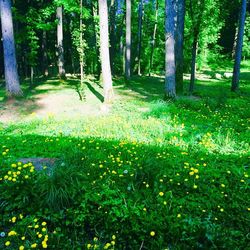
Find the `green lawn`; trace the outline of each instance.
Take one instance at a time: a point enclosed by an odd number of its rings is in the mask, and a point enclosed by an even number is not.
[[[52,79],[37,84],[31,91],[24,86],[24,97],[13,101],[7,100],[4,96],[4,89],[0,91],[0,233],[5,234],[0,240],[0,249],[18,249],[21,245],[30,250],[32,243],[35,248],[62,249],[249,249],[250,200],[249,190],[250,140],[250,71],[242,70],[241,92],[237,93],[230,93],[230,80],[218,80],[202,74],[196,84],[195,96],[191,97],[186,94],[174,101],[163,102],[164,79],[160,77],[133,77],[129,85],[124,85],[123,79],[114,80],[116,99],[109,112],[104,112],[100,107],[102,98],[102,87],[91,77],[85,85],[86,102],[79,101],[78,79],[72,79],[62,82]],[[17,163],[23,158],[56,158],[56,164],[38,171],[30,164]]]

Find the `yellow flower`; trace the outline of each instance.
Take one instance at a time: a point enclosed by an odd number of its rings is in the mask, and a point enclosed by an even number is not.
[[[11,163],[11,167],[15,168],[16,166],[17,168],[17,165],[13,163],[12,165]]]
[[[46,222],[42,222],[42,226],[46,226],[48,224]]]
[[[10,231],[8,234],[8,236],[14,236],[18,234],[14,231]]]
[[[27,179],[30,177],[27,175],[24,176],[26,180]]]
[[[114,245],[115,245],[115,241],[111,241],[111,244]]]
[[[10,241],[6,241],[8,242],[5,242],[5,246],[9,246],[11,244]]]
[[[150,234],[152,237],[155,236],[155,232],[153,231],[151,231]]]
[[[20,250],[24,250],[24,246],[20,246],[19,249]]]
[[[181,218],[181,214],[179,214],[178,213],[177,218]]]
[[[43,235],[42,234],[38,234],[38,238],[41,238]]]
[[[189,171],[189,175],[192,175],[190,176],[194,175],[194,173],[192,170],[190,173]]]
[[[193,188],[196,189],[199,187],[197,185],[193,185]]]
[[[115,234],[114,236],[113,234],[112,239],[115,240],[116,238]]]
[[[14,223],[16,222],[16,217],[12,217],[11,221]]]
[[[37,243],[35,243],[31,245],[31,248],[36,248],[37,247]]]
[[[194,169],[194,173],[198,173],[199,172],[198,169]]]
[[[91,244],[87,244],[87,249],[90,249],[92,245]]]
[[[222,208],[219,210],[222,212],[224,212],[224,209]]]
[[[159,192],[159,195],[162,196],[165,194],[163,192]]]

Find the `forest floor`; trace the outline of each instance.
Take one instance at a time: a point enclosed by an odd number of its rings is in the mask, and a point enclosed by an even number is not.
[[[72,77],[65,81],[55,79],[39,80],[31,90],[23,84],[24,96],[13,100],[5,98],[4,88],[0,88],[0,167],[0,174],[1,200],[0,213],[3,217],[0,221],[0,231],[14,227],[10,222],[15,214],[22,213],[24,218],[16,223],[14,230],[22,230],[27,224],[27,248],[33,240],[30,225],[30,218],[38,218],[47,222],[49,238],[49,249],[93,249],[96,243],[101,250],[113,239],[119,249],[139,249],[142,245],[147,249],[213,249],[217,248],[234,249],[249,249],[250,201],[249,196],[250,156],[250,78],[249,63],[245,63],[242,70],[240,90],[237,94],[230,91],[231,80],[220,77],[229,70],[205,70],[198,74],[194,96],[190,97],[187,92],[188,82],[186,77],[184,95],[173,101],[163,102],[164,77],[133,77],[127,86],[121,77],[114,80],[115,90],[115,99],[108,111],[103,106],[102,88],[95,79],[89,78],[85,86],[86,101],[80,101],[79,90],[79,80]],[[32,164],[46,162],[54,164],[47,175],[34,171]],[[15,170],[19,161],[26,163],[28,158],[32,166],[20,163],[19,177]],[[21,240],[18,235],[12,243],[15,249]],[[0,248],[4,249],[5,238],[0,238]],[[40,170],[47,171],[45,166],[39,166]],[[59,235],[52,233],[60,228]],[[80,226],[83,219],[86,227]]]
[[[79,90],[79,81],[76,77],[69,76],[67,81],[61,81],[55,78],[45,79],[39,79],[30,90],[27,81],[23,87],[24,97],[15,99],[9,99],[5,97],[4,89],[0,87],[0,121],[5,123],[33,118],[43,118],[47,116],[53,116],[57,118],[64,118],[94,116],[99,116],[104,114],[112,109],[112,104],[108,109],[104,108],[102,103],[104,98],[102,94],[103,90],[99,83],[93,77],[89,76],[85,83],[84,96],[84,100],[81,100],[81,94]],[[136,111],[141,112],[146,111],[152,102],[163,99],[164,83],[164,77],[156,76],[158,77],[134,77],[128,85],[124,84],[123,79],[115,79],[114,82],[115,95],[114,106],[124,105],[124,103],[138,103]],[[206,92],[215,92],[214,97],[221,91],[224,93],[224,89],[228,94],[229,89],[230,80],[223,77],[224,73],[231,71],[222,70],[212,71],[211,69],[202,71],[197,74],[197,86],[193,97],[188,97],[187,90],[181,98],[190,98],[197,99]],[[245,87],[245,83],[250,80],[250,74],[245,67],[242,71],[241,76],[242,84],[241,88],[244,93]],[[189,75],[185,75],[186,82],[188,83]],[[186,84],[186,89],[189,87]]]

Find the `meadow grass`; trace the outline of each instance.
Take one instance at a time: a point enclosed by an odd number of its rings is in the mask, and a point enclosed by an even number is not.
[[[0,207],[1,215],[0,230],[4,236],[0,238],[0,249],[18,249],[21,245],[28,249],[37,244],[35,248],[64,249],[231,249],[249,249],[249,227],[250,217],[249,182],[250,92],[248,80],[242,79],[241,91],[237,93],[230,93],[230,80],[204,79],[197,81],[195,96],[190,96],[186,93],[174,101],[163,102],[164,80],[160,77],[133,77],[129,85],[124,85],[123,79],[115,79],[115,87],[116,99],[109,113],[75,114],[48,113],[42,116],[36,112],[37,106],[32,110],[19,111],[17,120],[0,123],[0,186],[1,190]],[[67,99],[67,105],[78,105],[76,100],[66,91],[77,90],[76,80],[61,83],[53,79],[44,85],[38,86],[31,92],[27,90],[25,97],[20,99],[18,105],[22,105],[29,97],[35,100],[42,92],[48,96],[64,92]],[[37,171],[34,164],[22,164],[19,159],[38,157],[58,159],[54,167],[46,167],[41,171]],[[86,98],[92,100],[90,96],[101,94],[102,88],[90,80],[92,89],[86,85]],[[0,101],[4,107],[6,101],[1,91]],[[97,105],[96,98],[92,105]]]

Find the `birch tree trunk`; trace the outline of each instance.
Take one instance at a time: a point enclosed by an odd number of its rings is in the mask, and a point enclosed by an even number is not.
[[[14,96],[21,95],[22,93],[20,86],[18,73],[17,70],[16,54],[15,49],[15,44],[13,28],[13,23],[11,7],[11,1],[9,0],[0,0],[1,23],[2,31],[3,46],[4,56],[4,69],[5,75],[6,89],[8,94]]]
[[[125,62],[125,74],[126,80],[129,80],[131,76],[131,0],[126,0],[126,45]]]
[[[59,7],[57,7],[57,17],[58,21],[57,28],[57,41],[58,59],[58,67],[59,77],[62,79],[66,78],[65,77],[64,59],[64,55],[63,38],[63,7],[61,6]]]
[[[165,0],[165,10],[166,14],[165,19],[165,50],[165,97],[168,98],[175,98],[176,96],[176,92],[175,71],[175,42],[174,33],[175,29],[174,24],[174,5],[173,0]]]
[[[239,26],[238,30],[237,41],[235,57],[234,69],[233,73],[232,84],[231,90],[234,91],[238,90],[239,86],[240,71],[240,67],[242,55],[243,38],[244,34],[244,28],[246,16],[247,1],[246,0],[242,0],[241,4],[241,8],[239,18]]]
[[[104,90],[104,103],[111,103],[113,98],[113,93],[112,80],[110,63],[109,44],[108,19],[108,15],[107,0],[98,0],[99,4],[100,29],[100,58],[101,60],[102,78]]]

